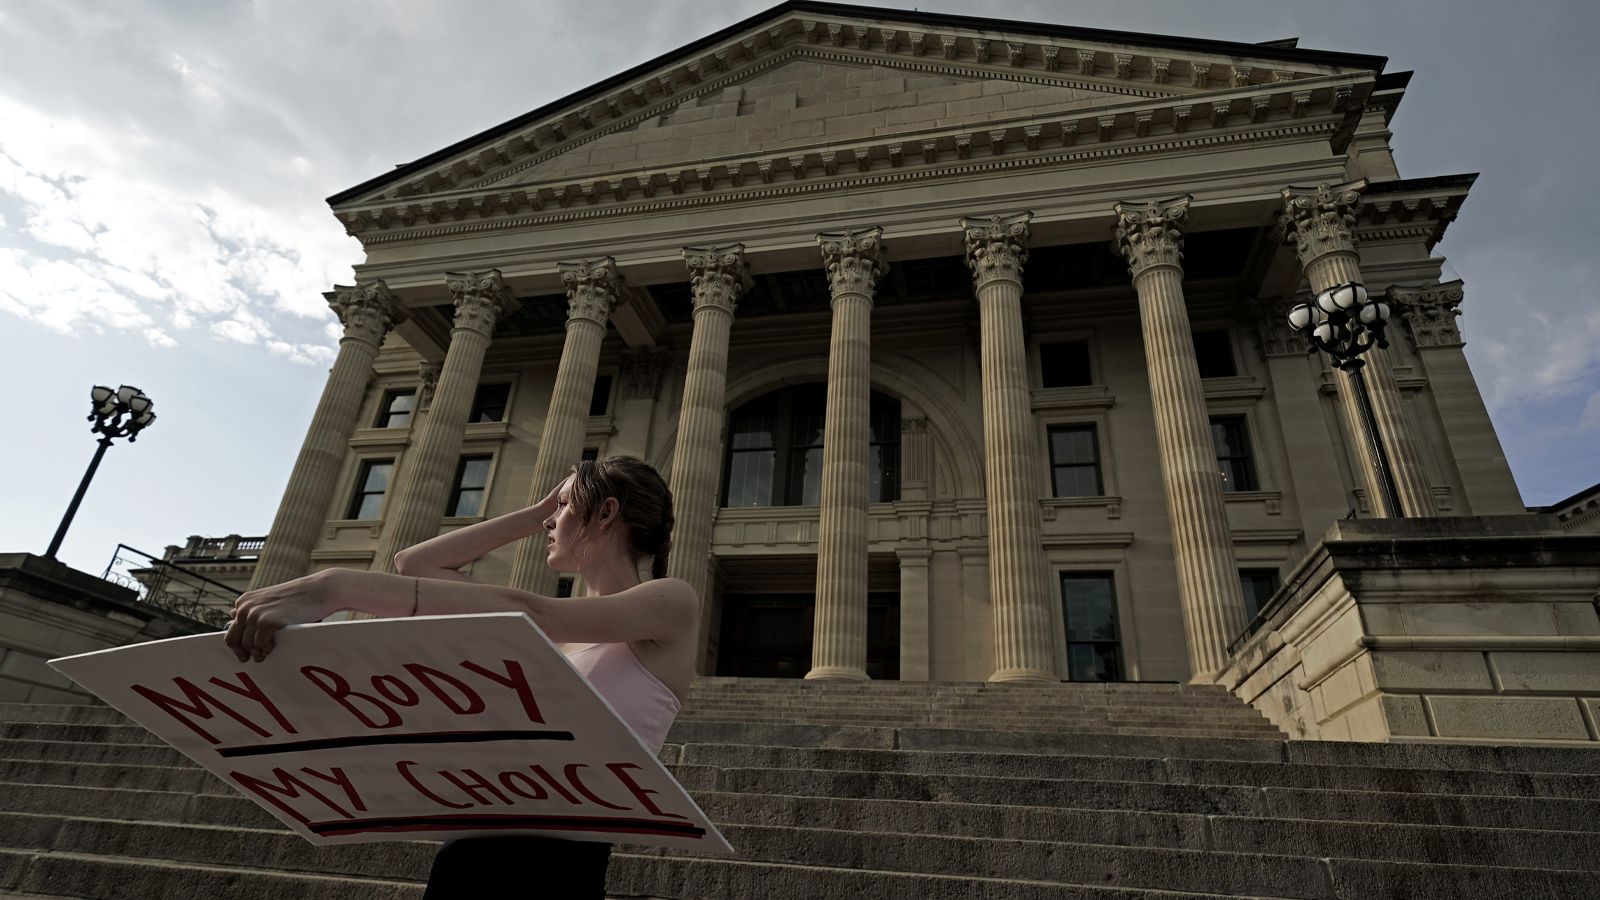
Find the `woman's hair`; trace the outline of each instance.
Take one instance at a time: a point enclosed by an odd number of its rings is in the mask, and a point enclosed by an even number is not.
[[[672,496],[667,484],[655,468],[637,458],[628,456],[612,456],[599,460],[585,460],[574,466],[568,501],[583,522],[591,523],[608,497],[618,501],[618,517],[630,527],[630,545],[634,555],[654,557],[650,577],[661,578],[666,576],[674,520]]]

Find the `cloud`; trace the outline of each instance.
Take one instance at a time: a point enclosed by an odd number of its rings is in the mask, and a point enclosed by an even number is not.
[[[1579,432],[1593,432],[1600,431],[1600,390],[1589,397],[1580,416],[1579,427]]]

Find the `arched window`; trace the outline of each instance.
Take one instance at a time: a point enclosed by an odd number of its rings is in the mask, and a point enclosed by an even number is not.
[[[780,389],[744,404],[730,414],[722,504],[727,507],[753,507],[818,504],[820,500],[826,385],[818,383]],[[900,401],[873,391],[871,397],[868,502],[890,502],[898,499]]]

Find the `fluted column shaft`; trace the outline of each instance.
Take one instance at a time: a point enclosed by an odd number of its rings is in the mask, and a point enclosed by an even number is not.
[[[373,362],[388,331],[403,318],[401,306],[380,280],[353,287],[338,287],[326,297],[346,328],[339,349],[250,582],[250,590],[271,586],[307,574],[311,550],[326,516],[371,373]]]
[[[449,345],[428,412],[416,442],[402,462],[372,568],[377,571],[394,571],[394,554],[437,535],[459,459],[466,424],[477,389],[482,365],[497,320],[515,302],[497,271],[448,275],[456,312]]]
[[[606,257],[598,260],[560,263],[561,276],[567,289],[569,308],[565,340],[535,461],[528,502],[530,506],[543,499],[565,476],[581,455],[600,352],[609,318],[623,290],[614,259]],[[547,596],[556,594],[558,575],[546,565],[547,534],[542,530],[519,543],[509,582],[512,587]]]
[[[1038,488],[1039,454],[1032,411],[1021,310],[1022,280],[1031,213],[1010,216],[963,220],[968,265],[972,270],[980,312],[982,389],[991,601],[993,605],[994,668],[990,681],[1057,682],[1055,652],[1056,641],[1042,554],[1042,524]]]
[[[1347,430],[1357,446],[1365,489],[1374,514],[1383,517],[1425,517],[1437,515],[1419,445],[1406,421],[1388,350],[1374,346],[1361,357],[1366,363],[1356,375],[1365,381],[1380,439],[1388,458],[1390,474],[1403,509],[1388,511],[1378,479],[1378,461],[1364,436],[1367,431],[1355,392],[1342,383],[1338,392]],[[1295,246],[1313,295],[1335,285],[1362,281],[1354,228],[1354,211],[1365,181],[1333,186],[1324,184],[1314,188],[1288,188],[1283,191],[1285,211],[1282,221],[1286,234]]]
[[[724,403],[730,332],[738,299],[751,284],[742,256],[742,244],[684,250],[690,277],[694,305],[692,334],[674,451],[671,484],[676,517],[668,574],[691,583],[702,602],[702,632],[710,626],[705,605],[710,601],[707,569],[722,462],[721,436],[725,415]]]
[[[1243,600],[1206,405],[1182,285],[1182,228],[1189,201],[1187,197],[1158,203],[1117,205],[1116,247],[1129,264],[1137,294],[1158,443],[1192,675],[1197,680],[1207,680],[1227,664],[1227,644],[1244,629]]]
[[[818,541],[818,564],[812,666],[806,679],[866,680],[867,547],[870,427],[870,323],[875,285],[886,269],[880,227],[857,232],[825,233],[818,236],[830,283],[832,317],[823,444]]]

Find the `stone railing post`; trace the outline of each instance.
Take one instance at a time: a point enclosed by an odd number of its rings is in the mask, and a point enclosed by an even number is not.
[[[621,296],[622,280],[611,256],[594,260],[559,263],[560,274],[567,291],[569,310],[566,327],[566,336],[534,466],[528,502],[530,506],[542,500],[565,477],[582,452],[589,405],[592,396],[601,346],[611,314]],[[512,587],[551,597],[557,590],[558,574],[546,564],[547,534],[541,530],[518,544],[510,579]]]
[[[991,682],[1054,682],[1059,680],[1055,657],[1056,644],[1044,570],[1038,476],[1040,452],[1035,434],[1021,310],[1022,282],[1032,214],[1026,213],[960,221],[965,233],[966,260],[971,270],[980,311],[981,367],[989,554],[990,597],[993,608],[994,667]]]
[[[1432,516],[1437,513],[1418,444],[1405,419],[1389,353],[1375,346],[1364,354],[1365,363],[1358,375],[1365,379],[1380,439],[1388,455],[1390,471],[1402,510],[1387,510],[1383,491],[1377,480],[1378,463],[1367,441],[1357,398],[1343,383],[1338,390],[1347,430],[1357,448],[1367,499],[1378,517]],[[1336,185],[1322,184],[1314,188],[1293,186],[1283,189],[1284,214],[1279,219],[1287,240],[1294,244],[1313,295],[1335,285],[1362,281],[1355,235],[1356,211],[1365,180]]]
[[[1226,667],[1228,643],[1244,629],[1243,599],[1222,493],[1222,486],[1183,293],[1182,246],[1189,196],[1160,202],[1116,204],[1115,250],[1127,261],[1139,301],[1140,317],[1182,609],[1193,678],[1207,681]]]
[[[398,552],[437,535],[452,486],[468,418],[477,388],[482,366],[497,320],[516,303],[497,270],[474,273],[451,273],[446,275],[456,311],[449,345],[427,417],[414,444],[403,459],[372,567],[375,571],[393,571],[394,557]]]
[[[341,286],[325,296],[345,327],[336,357],[276,513],[268,540],[260,555],[250,583],[250,590],[266,587],[308,574],[310,554],[328,514],[330,497],[334,494],[375,358],[388,331],[405,317],[400,304],[382,281],[370,281],[354,287]]]
[[[876,283],[887,270],[881,227],[862,230],[818,234],[831,292],[832,318],[823,445],[813,662],[806,679],[866,680],[868,465],[870,441],[870,321]]]

